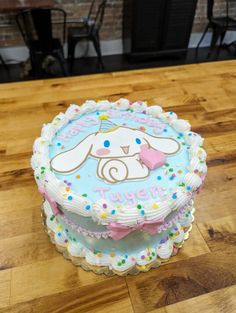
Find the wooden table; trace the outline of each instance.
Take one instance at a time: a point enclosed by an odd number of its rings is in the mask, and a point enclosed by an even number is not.
[[[69,313],[87,312],[115,313],[148,312],[163,313],[236,312],[236,233],[236,61],[222,62],[156,69],[141,70],[56,79],[4,84],[0,84],[0,250],[0,312]],[[205,147],[209,155],[208,162],[209,170],[204,189],[198,196],[195,204],[196,210],[195,223],[190,237],[179,254],[168,263],[159,268],[137,276],[115,277],[98,276],[75,267],[55,251],[55,247],[51,244],[41,225],[40,208],[41,198],[34,183],[30,160],[33,140],[39,135],[42,124],[51,120],[57,113],[66,109],[70,103],[81,103],[87,99],[104,99],[115,100],[124,96],[132,100],[145,99],[151,104],[162,104],[165,110],[174,111],[181,117],[190,121],[194,130],[201,133],[205,138]]]

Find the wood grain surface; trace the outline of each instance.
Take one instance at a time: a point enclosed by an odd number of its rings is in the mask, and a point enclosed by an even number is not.
[[[190,312],[231,313],[236,312],[236,142],[236,61],[227,61],[157,69],[140,70],[17,83],[0,84],[0,287],[0,313],[76,313],[80,312],[109,313],[186,313]],[[149,104],[161,104],[166,111],[173,110],[182,118],[189,120],[195,131],[200,132],[205,139],[205,147],[209,155],[208,160],[209,171],[204,188],[195,201],[195,223],[189,239],[185,244],[179,254],[161,267],[136,276],[114,277],[99,276],[75,267],[56,252],[43,229],[40,216],[40,208],[41,198],[37,190],[30,165],[33,141],[39,134],[43,123],[51,121],[54,116],[67,108],[70,103],[81,103],[87,99],[101,99],[116,100],[121,97],[126,97],[132,100],[147,100]]]

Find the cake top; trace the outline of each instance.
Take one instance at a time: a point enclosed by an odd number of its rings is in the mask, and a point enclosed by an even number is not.
[[[65,114],[61,113],[55,117],[52,123],[44,125],[40,138],[35,141],[32,165],[40,191],[55,205],[59,204],[65,209],[82,216],[92,217],[95,222],[106,225],[114,222],[128,226],[155,221],[161,223],[173,211],[181,208],[188,203],[201,185],[207,171],[206,162],[206,154],[202,147],[203,139],[197,134],[190,131],[190,124],[186,121],[179,119],[174,112],[164,112],[160,106],[147,106],[145,102],[140,101],[132,103],[125,99],[121,99],[115,102],[103,101],[86,101],[82,106],[72,105],[68,108]]]

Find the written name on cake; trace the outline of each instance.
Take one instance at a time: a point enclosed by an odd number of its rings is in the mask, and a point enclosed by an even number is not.
[[[165,189],[158,185],[155,185],[148,188],[142,188],[127,192],[111,192],[112,188],[108,187],[104,187],[100,186],[93,189],[94,192],[98,193],[100,198],[103,199],[109,200],[114,203],[119,204],[123,204],[129,206],[135,206],[140,202],[138,201],[143,200],[156,199],[158,196],[163,197],[165,194]]]

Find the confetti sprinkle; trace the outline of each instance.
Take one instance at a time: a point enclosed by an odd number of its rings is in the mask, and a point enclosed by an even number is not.
[[[177,193],[173,193],[172,195],[172,199],[177,199]]]
[[[75,177],[76,179],[80,179],[82,177],[80,175],[76,175]]]
[[[140,211],[141,215],[145,215],[145,211],[143,210]]]
[[[138,209],[141,209],[142,207],[139,203],[137,206]]]
[[[182,170],[178,170],[178,174],[182,174],[184,172]]]
[[[157,180],[161,180],[163,178],[161,176],[157,176]]]
[[[101,218],[105,219],[107,217],[107,213],[103,212],[101,215]]]
[[[112,216],[113,215],[117,212],[116,211],[114,208],[111,212]]]
[[[89,204],[85,206],[85,208],[86,210],[90,210],[91,206]]]
[[[66,198],[70,201],[74,199],[73,198],[72,196],[68,196],[68,198]]]
[[[59,142],[58,141],[57,146],[61,146],[61,143]]]
[[[99,118],[101,120],[106,120],[110,117],[107,115],[100,115]]]
[[[103,206],[103,208],[107,208],[107,204],[105,203],[101,206]]]
[[[158,208],[158,204],[156,203],[155,202],[152,206],[152,208],[157,209]]]

